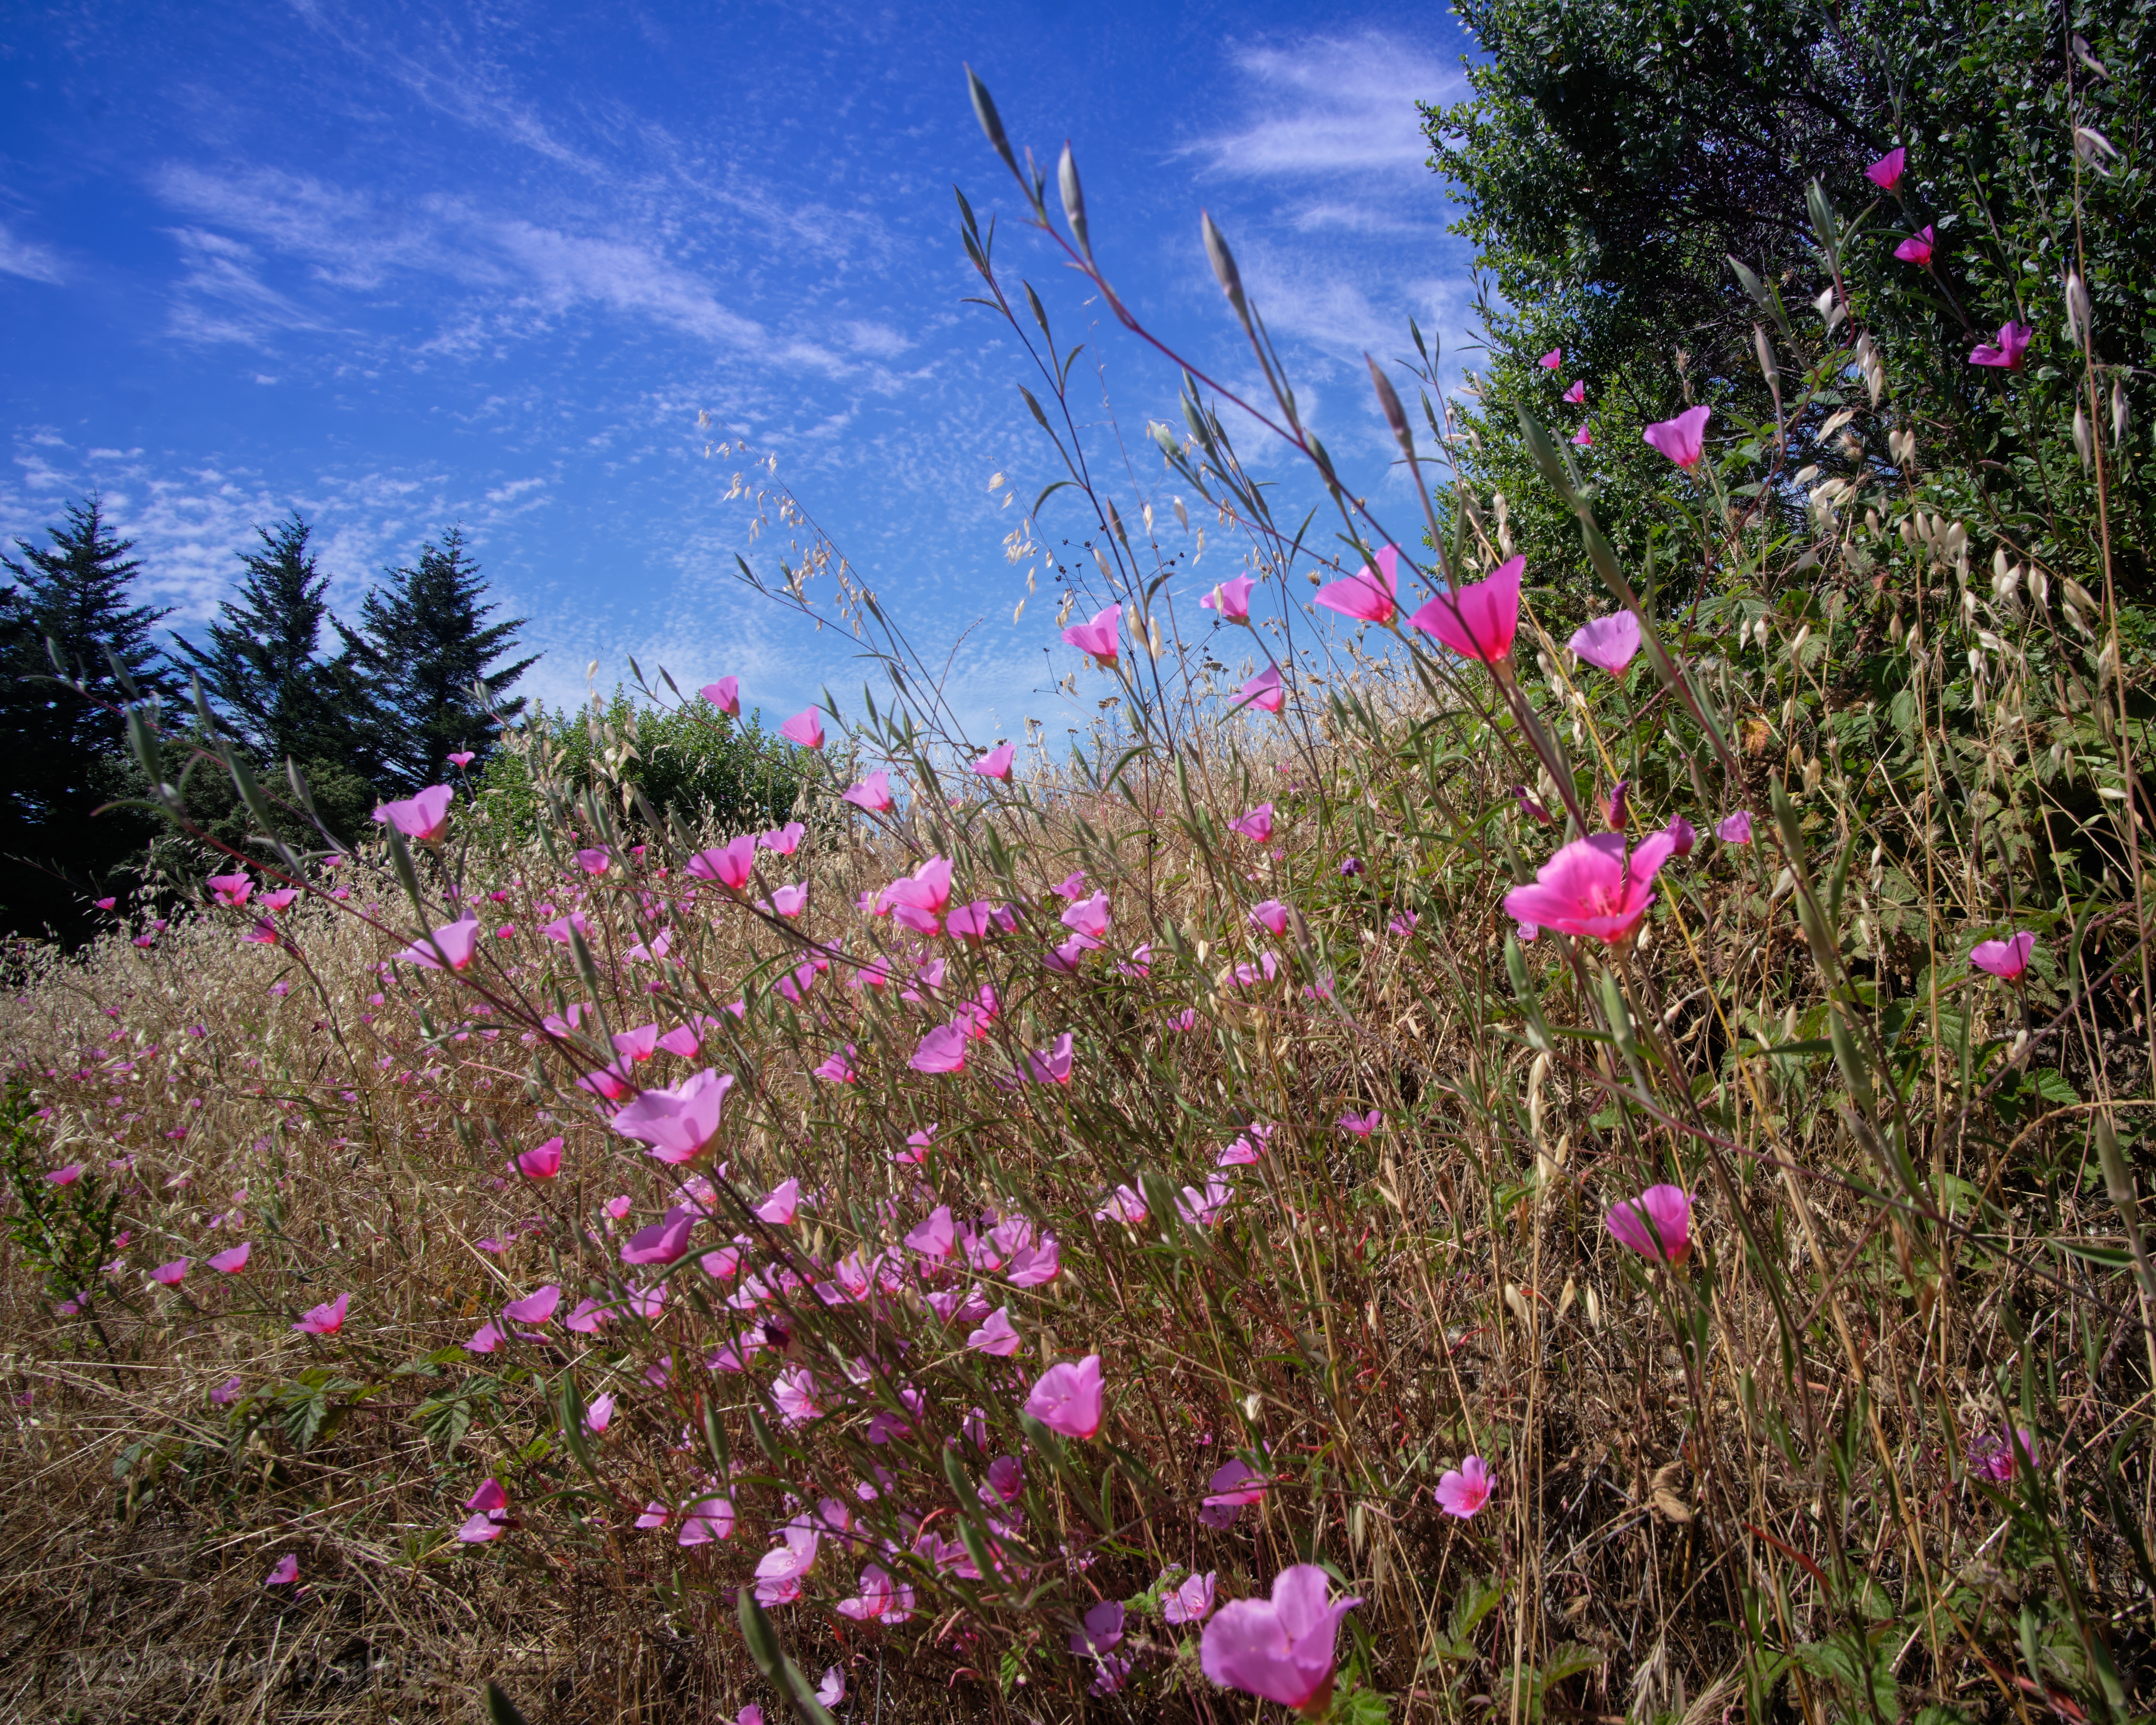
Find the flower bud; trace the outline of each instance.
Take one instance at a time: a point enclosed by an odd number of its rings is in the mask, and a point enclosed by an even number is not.
[[[2093,437],[2085,410],[2077,403],[2073,419],[2073,439],[2079,458],[2085,470],[2092,467],[2093,459]]]
[[[2083,280],[2077,273],[2070,273],[2066,278],[2065,289],[2069,339],[2076,346],[2080,346],[2084,337],[2092,332],[2090,301]]]
[[[2112,398],[2112,414],[2114,448],[2119,447],[2126,438],[2130,424],[2130,416],[2128,401],[2122,380],[2115,379]]]

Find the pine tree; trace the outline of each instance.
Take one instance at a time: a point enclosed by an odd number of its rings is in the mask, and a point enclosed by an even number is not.
[[[439,546],[427,543],[415,565],[385,570],[386,583],[364,598],[358,629],[336,625],[371,697],[375,744],[385,773],[405,788],[415,788],[444,777],[449,752],[466,748],[484,757],[491,752],[498,731],[495,716],[511,718],[522,710],[524,701],[501,698],[537,657],[526,657],[501,670],[490,669],[513,650],[525,618],[487,624],[497,606],[480,603],[485,588],[459,529],[452,527]],[[485,691],[482,701],[473,697],[475,685]]]

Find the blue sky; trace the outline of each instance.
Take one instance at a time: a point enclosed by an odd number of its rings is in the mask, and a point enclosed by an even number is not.
[[[1344,467],[1382,486],[1388,450],[1358,356],[1404,352],[1410,313],[1456,348],[1467,326],[1470,256],[1428,167],[1414,102],[1458,97],[1462,38],[1440,7],[1016,3],[904,8],[225,0],[218,6],[90,0],[18,9],[0,51],[1,535],[36,535],[67,500],[98,487],[182,627],[211,614],[254,523],[298,506],[313,521],[344,612],[375,573],[458,521],[542,662],[524,686],[557,702],[624,675],[629,654],[692,686],[730,672],[768,713],[794,711],[827,681],[848,706],[862,677],[846,640],[779,616],[731,577],[736,551],[769,566],[711,440],[741,437],[764,454],[917,640],[957,650],[962,711],[983,731],[1056,711],[1052,595],[1011,621],[1025,572],[1002,555],[1015,515],[1054,472],[1014,385],[1034,380],[1007,331],[974,306],[950,187],[1004,219],[998,260],[1036,282],[1061,333],[1092,341],[1124,437],[1174,413],[1174,373],[1116,328],[1014,214],[1019,201],[966,102],[961,62],[982,72],[1016,141],[1050,159],[1067,135],[1083,172],[1096,252],[1125,300],[1200,360],[1238,379],[1252,371],[1198,244],[1201,206],[1223,225],[1297,376],[1304,412]],[[1159,482],[1158,459],[1138,463],[1125,507]],[[1050,503],[1038,536],[1076,525]],[[1023,501],[999,511],[998,471]]]

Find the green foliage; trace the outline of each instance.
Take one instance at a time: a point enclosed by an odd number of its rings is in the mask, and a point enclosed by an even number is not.
[[[640,705],[619,689],[606,705],[559,714],[538,706],[488,763],[478,783],[478,796],[505,814],[520,833],[533,831],[542,809],[542,784],[552,784],[571,797],[598,787],[624,814],[635,813],[637,793],[661,819],[676,815],[693,830],[706,827],[728,833],[778,826],[792,816],[807,778],[800,754],[762,727],[759,713],[737,721],[697,701],[670,709]]]
[[[92,1289],[98,1283],[101,1266],[113,1257],[121,1196],[117,1187],[108,1189],[95,1172],[87,1168],[71,1184],[54,1184],[47,1178],[46,1145],[33,1122],[36,1115],[28,1091],[19,1085],[11,1085],[0,1098],[0,1173],[14,1199],[5,1224],[12,1240],[41,1276],[48,1295],[64,1300]]]

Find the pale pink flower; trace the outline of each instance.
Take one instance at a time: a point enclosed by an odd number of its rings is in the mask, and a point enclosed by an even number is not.
[[[1249,600],[1256,582],[1248,575],[1238,575],[1218,585],[1199,600],[1200,608],[1214,609],[1224,622],[1246,622],[1250,614]]]
[[[963,1071],[966,1062],[968,1039],[963,1028],[956,1024],[937,1026],[922,1037],[908,1064],[912,1070],[927,1074],[938,1075]]]
[[[706,1068],[674,1086],[647,1088],[613,1117],[611,1125],[617,1134],[649,1145],[649,1154],[666,1163],[677,1164],[694,1159],[717,1133],[723,1102],[735,1080]]]
[[[813,706],[784,721],[778,728],[779,736],[808,749],[821,749],[825,740],[819,714]]]
[[[247,1267],[251,1253],[251,1242],[244,1242],[239,1245],[205,1260],[207,1267],[221,1274],[236,1274]]]
[[[686,872],[693,877],[712,881],[736,891],[749,884],[755,862],[756,839],[754,834],[742,834],[723,847],[707,849],[692,856],[686,865]]]
[[[1278,666],[1269,665],[1244,684],[1230,709],[1250,705],[1269,713],[1278,714],[1284,706],[1285,691]]]
[[[1276,1579],[1270,1601],[1237,1600],[1223,1606],[1205,1629],[1200,1647],[1200,1668],[1210,1681],[1314,1715],[1329,1697],[1333,1681],[1337,1631],[1341,1617],[1363,1601],[1355,1595],[1327,1603],[1328,1577],[1315,1564],[1297,1564],[1285,1570]]]
[[[812,1374],[803,1367],[788,1366],[781,1369],[772,1389],[772,1401],[783,1424],[790,1427],[803,1424],[819,1416],[822,1409],[817,1399],[818,1388]]]
[[[656,1050],[659,1032],[655,1023],[650,1023],[612,1035],[609,1041],[617,1054],[630,1062],[640,1062],[649,1059]]]
[[[1105,669],[1115,665],[1118,655],[1118,632],[1122,606],[1115,605],[1099,612],[1090,622],[1071,625],[1062,629],[1062,640],[1092,656],[1097,666]]]
[[[1024,1413],[1062,1435],[1090,1440],[1097,1432],[1102,1420],[1104,1389],[1101,1358],[1095,1353],[1074,1364],[1065,1363],[1050,1367],[1033,1386],[1024,1408]]]
[[[753,1214],[768,1224],[782,1226],[790,1224],[795,1217],[800,1200],[800,1185],[798,1178],[789,1177],[753,1206]]]
[[[1366,563],[1354,575],[1322,588],[1315,596],[1314,603],[1355,620],[1386,625],[1393,622],[1397,605],[1398,547],[1388,544],[1376,552],[1374,569]]]
[[[618,1404],[613,1392],[606,1392],[593,1399],[586,1409],[583,1421],[584,1429],[589,1435],[603,1439],[608,1430]]]
[[[611,853],[604,847],[594,847],[578,850],[574,854],[573,860],[583,872],[593,876],[606,874],[611,862]]]
[[[1209,1572],[1203,1574],[1193,1573],[1161,1598],[1164,1620],[1171,1625],[1202,1624],[1214,1609],[1218,1572]]]
[[[840,1614],[858,1621],[895,1625],[906,1620],[911,1614],[915,1596],[910,1585],[896,1585],[891,1576],[880,1566],[870,1563],[860,1573],[856,1596],[839,1602],[837,1608]]]
[[[1248,912],[1250,922],[1277,937],[1285,933],[1290,919],[1288,906],[1278,901],[1270,899],[1260,902]]]
[[[518,1154],[515,1160],[518,1171],[527,1178],[540,1179],[552,1178],[558,1175],[562,1164],[564,1140],[557,1135],[531,1150]]]
[[[1136,1189],[1127,1184],[1118,1184],[1101,1208],[1095,1212],[1096,1220],[1116,1220],[1132,1228],[1142,1225],[1150,1214],[1145,1200]]]
[[[1022,1338],[1012,1325],[1007,1306],[989,1314],[979,1327],[970,1333],[967,1339],[967,1348],[994,1356],[1006,1358],[1016,1353],[1023,1345]]]
[[[1675,1265],[1682,1264],[1691,1250],[1690,1226],[1693,1200],[1681,1187],[1663,1183],[1649,1188],[1637,1199],[1620,1202],[1611,1208],[1605,1218],[1605,1227],[1622,1245],[1644,1257]]]
[[[1652,424],[1643,429],[1643,439],[1676,464],[1688,470],[1697,466],[1703,456],[1703,434],[1711,415],[1711,408],[1698,404],[1668,420]]]
[[[834,1707],[844,1698],[845,1689],[843,1676],[837,1666],[826,1669],[815,1692],[818,1702],[826,1708]]]
[[[940,1263],[949,1257],[956,1243],[956,1230],[949,1206],[939,1205],[922,1221],[904,1236],[904,1245],[933,1262]]]
[[[770,900],[759,903],[757,908],[764,912],[788,918],[798,917],[806,907],[811,887],[808,882],[788,884],[775,890]]]
[[[692,1548],[729,1538],[735,1527],[736,1513],[732,1502],[721,1494],[702,1498],[690,1504],[685,1512],[677,1535],[677,1546]]]
[[[461,750],[449,752],[446,757],[449,762],[460,768],[468,767],[476,757],[475,752]]]
[[[730,676],[721,678],[700,689],[701,696],[719,711],[731,716],[739,716],[738,679]]]
[[[1753,818],[1749,810],[1739,810],[1717,823],[1714,830],[1717,839],[1725,843],[1741,845],[1749,844],[1752,837]]]
[[[424,968],[437,970],[445,968],[459,973],[469,968],[476,950],[480,927],[475,918],[468,915],[454,922],[439,927],[396,955],[399,960],[414,963]]]
[[[1613,943],[1629,937],[1656,899],[1650,883],[1675,847],[1674,837],[1666,832],[1650,836],[1628,855],[1622,834],[1595,834],[1563,846],[1539,869],[1535,884],[1514,889],[1504,897],[1504,910],[1518,922]]]
[[[1071,1081],[1074,1062],[1074,1036],[1066,1031],[1058,1037],[1048,1050],[1029,1053],[1025,1057],[1024,1076],[1031,1081],[1068,1085]]]
[[[801,1580],[812,1570],[818,1553],[819,1536],[813,1527],[798,1520],[780,1531],[783,1543],[767,1553],[756,1566],[755,1598],[765,1606],[790,1603],[802,1597]]]
[[[296,1555],[288,1553],[279,1561],[265,1579],[264,1586],[280,1586],[291,1584],[298,1580],[300,1571]]]
[[[890,788],[887,773],[880,770],[871,773],[841,793],[840,799],[873,813],[886,812],[894,806],[894,799]]]
[[[1866,167],[1866,177],[1883,192],[1893,193],[1902,178],[1906,160],[1906,147],[1897,146]]]
[[[1262,844],[1270,840],[1274,826],[1274,805],[1266,802],[1229,823],[1229,830],[1254,843]]]
[[[1055,1281],[1060,1274],[1060,1246],[1054,1235],[1044,1235],[1037,1245],[1021,1249],[1014,1253],[1006,1269],[1006,1277],[1012,1286],[1022,1288],[1041,1286]]]
[[[1061,924],[1071,929],[1079,943],[1088,948],[1101,945],[1112,922],[1112,913],[1105,889],[1070,905],[1059,918]]]
[[[1495,1481],[1482,1458],[1471,1455],[1465,1458],[1460,1468],[1443,1472],[1433,1492],[1440,1507],[1448,1514],[1461,1519],[1470,1519],[1482,1508],[1491,1495]]]
[[[350,1297],[348,1293],[340,1293],[334,1301],[318,1305],[307,1310],[292,1327],[295,1332],[321,1336],[336,1335],[341,1328],[346,1318]]]
[[[388,824],[399,834],[420,844],[439,844],[447,833],[449,809],[454,793],[447,785],[434,785],[423,789],[410,798],[383,803],[375,809],[372,818],[376,822]]]
[[[562,1289],[557,1285],[548,1284],[524,1299],[509,1302],[503,1309],[503,1316],[514,1323],[540,1325],[550,1322],[561,1301]]]
[[[1999,328],[1996,342],[1980,344],[1969,355],[1969,365],[2018,371],[2022,368],[2025,350],[2033,336],[2034,329],[2010,320]]]
[[[1518,624],[1521,578],[1526,564],[1523,554],[1506,561],[1483,580],[1435,597],[1409,618],[1410,625],[1436,638],[1442,644],[1464,657],[1491,663],[1509,658]]]
[[[2026,970],[2036,937],[2032,932],[2022,931],[2005,940],[1991,939],[1976,945],[1969,955],[1973,966],[2007,982],[2015,982]]]
[[[1014,743],[1005,742],[991,750],[988,754],[971,765],[969,771],[975,775],[1007,782],[1011,777],[1015,750]]]
[[[1642,640],[1639,620],[1635,613],[1625,608],[1591,620],[1573,634],[1566,644],[1582,660],[1612,674],[1622,672],[1639,650]]]

